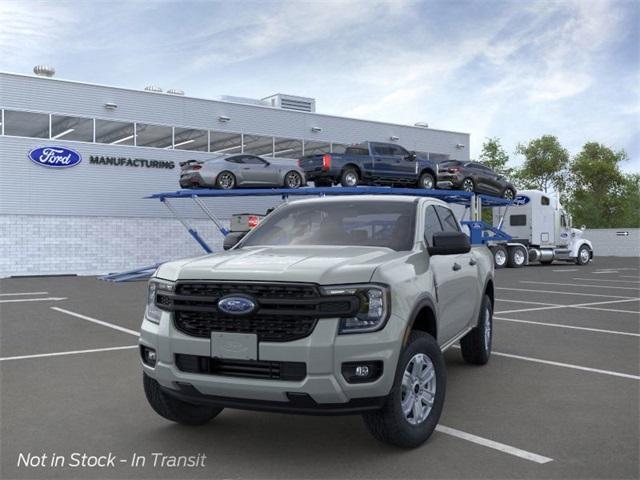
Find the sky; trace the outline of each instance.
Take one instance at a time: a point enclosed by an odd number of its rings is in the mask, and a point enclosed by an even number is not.
[[[545,134],[554,134],[573,156],[586,141],[596,141],[627,153],[630,159],[622,165],[624,171],[640,173],[640,0],[493,1],[337,0],[313,1],[130,1],[0,0],[0,71],[29,74],[36,63],[55,66],[59,78],[139,89],[150,84],[184,90],[188,96],[211,98],[227,95],[261,98],[277,92],[316,98],[319,113],[405,124],[425,121],[432,128],[471,133],[471,157],[478,157],[484,139],[498,136],[516,165],[523,159],[515,154],[517,144]]]

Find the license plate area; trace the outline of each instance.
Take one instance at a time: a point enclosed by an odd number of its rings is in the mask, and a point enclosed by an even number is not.
[[[211,357],[214,358],[216,357],[226,359],[249,360],[258,360],[258,340],[256,334],[231,333],[217,332],[211,332]]]

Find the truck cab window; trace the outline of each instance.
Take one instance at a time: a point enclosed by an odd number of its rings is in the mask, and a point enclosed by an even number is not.
[[[425,217],[425,225],[424,236],[425,240],[430,247],[433,243],[433,234],[441,231],[442,233],[443,229],[437,214],[433,206],[428,206],[426,210]]]
[[[527,219],[526,215],[522,214],[517,214],[519,215],[511,215],[510,218],[510,226],[526,226],[526,219]]]
[[[544,196],[542,196],[541,199],[541,205],[545,206],[550,205],[550,199],[548,197]]]
[[[460,232],[460,227],[454,215],[450,209],[438,205],[434,207],[436,209],[442,225],[443,231],[448,232]]]

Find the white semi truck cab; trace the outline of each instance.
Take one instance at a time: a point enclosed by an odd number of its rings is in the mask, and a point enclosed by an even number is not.
[[[583,238],[584,226],[579,229],[573,228],[571,216],[564,209],[557,198],[541,191],[533,190],[519,191],[512,205],[493,209],[493,226],[500,229],[513,238],[505,244],[497,243],[489,246],[493,252],[497,268],[506,266],[519,267],[531,262],[539,262],[543,264],[549,264],[556,260],[576,263],[582,265],[589,263],[593,258],[593,248],[591,242]]]

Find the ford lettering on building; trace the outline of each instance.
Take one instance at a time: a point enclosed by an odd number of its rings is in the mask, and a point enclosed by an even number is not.
[[[81,155],[75,151],[64,147],[40,147],[30,151],[28,154],[29,159],[33,162],[39,165],[52,168],[67,168],[72,167],[78,164],[82,161]]]

